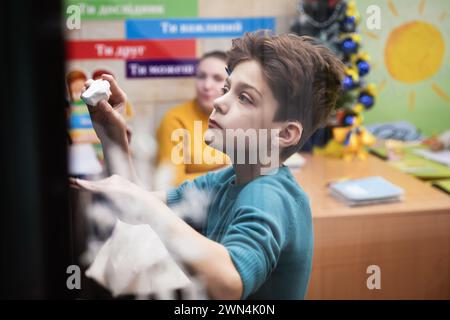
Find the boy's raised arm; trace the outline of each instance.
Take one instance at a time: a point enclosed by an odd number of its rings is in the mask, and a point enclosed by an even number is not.
[[[110,83],[111,95],[108,101],[102,100],[95,106],[88,105],[88,108],[94,129],[101,142],[105,160],[105,164],[109,175],[116,174],[123,176],[134,182],[138,182],[137,176],[134,169],[129,148],[127,133],[127,126],[123,116],[127,99],[126,95],[122,89],[118,86],[117,81],[110,75],[104,74],[100,77]],[[84,91],[90,86],[89,80],[85,85]]]

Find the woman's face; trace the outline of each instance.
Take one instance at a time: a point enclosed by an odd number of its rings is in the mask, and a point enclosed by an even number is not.
[[[197,68],[196,83],[196,89],[197,101],[200,107],[205,113],[210,114],[213,109],[213,103],[215,99],[221,95],[225,80],[227,77],[225,61],[214,57],[208,57],[200,62]]]

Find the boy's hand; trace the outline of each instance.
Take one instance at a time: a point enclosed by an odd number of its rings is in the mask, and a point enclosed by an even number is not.
[[[103,74],[100,79],[107,80],[110,84],[111,95],[108,101],[102,100],[95,106],[88,106],[89,113],[95,130],[103,145],[111,142],[117,144],[122,147],[127,144],[127,126],[123,116],[127,97],[123,90],[118,85],[115,79],[111,75]],[[83,92],[89,87],[92,82],[87,80]]]
[[[113,175],[105,179],[94,181],[70,178],[70,186],[73,188],[102,194],[111,200],[117,210],[115,212],[120,220],[129,224],[142,224],[146,223],[148,211],[147,203],[152,197],[149,192],[119,175]]]

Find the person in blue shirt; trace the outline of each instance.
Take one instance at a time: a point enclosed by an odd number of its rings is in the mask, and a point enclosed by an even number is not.
[[[129,223],[147,223],[159,234],[169,251],[179,254],[170,239],[178,239],[201,253],[182,261],[189,270],[203,279],[209,297],[215,299],[303,299],[307,291],[313,252],[313,230],[309,199],[283,162],[300,148],[316,129],[325,122],[339,95],[343,73],[343,63],[327,48],[318,44],[311,38],[291,34],[271,35],[266,32],[254,32],[233,40],[227,68],[228,76],[221,96],[214,101],[214,109],[209,118],[209,126],[204,139],[211,146],[227,154],[232,162],[232,166],[183,183],[179,187],[166,191],[148,192],[136,184],[138,180],[132,169],[124,122],[119,112],[127,98],[115,80],[106,75],[101,76],[111,83],[112,96],[109,101],[101,101],[96,107],[89,107],[94,126],[103,145],[106,161],[112,161],[113,149],[122,150],[126,163],[130,164],[125,172],[119,172],[110,166],[112,177],[97,181],[72,180],[72,185],[96,192],[100,192],[134,206],[138,203],[146,210],[139,210],[139,214],[123,214],[118,218]],[[187,190],[206,190],[210,200],[205,221],[199,233],[174,213],[173,207],[191,193]],[[270,159],[261,151],[266,148],[270,149]]]

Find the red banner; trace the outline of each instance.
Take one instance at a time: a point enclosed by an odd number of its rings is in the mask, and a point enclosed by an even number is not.
[[[66,54],[68,60],[83,59],[102,59],[129,60],[167,59],[190,59],[195,58],[196,49],[195,46],[195,40],[191,39],[179,39],[175,40],[108,40],[70,41],[66,41]]]

